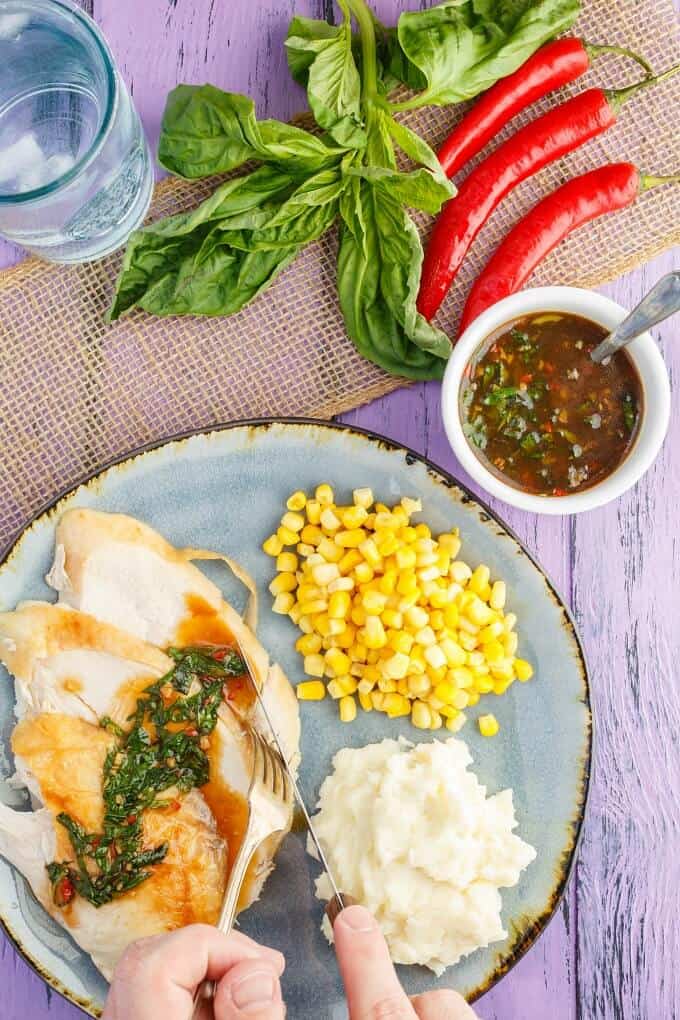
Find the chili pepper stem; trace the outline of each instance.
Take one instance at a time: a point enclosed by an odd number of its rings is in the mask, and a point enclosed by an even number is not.
[[[656,176],[658,175],[646,175],[642,174],[640,177],[640,182],[639,189],[641,194],[654,188],[668,184],[676,184],[680,183],[680,174],[676,175]]]
[[[661,83],[675,76],[680,70],[680,64],[676,64],[663,73],[644,79],[629,86],[618,89],[608,90],[604,90],[607,99],[616,113],[621,106],[641,90]]]
[[[654,70],[647,60],[641,55],[627,48],[613,45],[598,44],[594,44],[583,41],[583,45],[591,60],[603,54],[610,53],[630,58],[641,66],[650,78],[654,76]]]

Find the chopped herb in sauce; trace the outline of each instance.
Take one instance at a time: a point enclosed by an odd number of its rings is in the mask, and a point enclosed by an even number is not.
[[[143,812],[148,809],[178,809],[176,795],[204,785],[209,779],[209,762],[205,746],[207,737],[216,727],[218,711],[224,697],[230,697],[230,680],[246,675],[246,665],[235,651],[227,647],[169,648],[167,654],[175,661],[172,670],[143,690],[126,731],[106,716],[99,724],[117,739],[104,761],[102,782],[104,821],[102,833],[88,833],[72,816],[62,812],[56,819],[66,829],[73,851],[73,859],[47,865],[55,905],[65,907],[78,894],[98,907],[131,890],[151,876],[151,867],[164,859],[168,846],[145,847],[143,839]]]
[[[484,465],[511,484],[534,494],[563,495],[592,486],[617,468],[636,439],[642,404],[641,383],[634,367],[625,351],[618,352],[606,365],[596,365],[589,354],[608,332],[599,325],[578,316],[559,313],[546,313],[522,318],[494,334],[468,368],[460,400],[464,432]]]

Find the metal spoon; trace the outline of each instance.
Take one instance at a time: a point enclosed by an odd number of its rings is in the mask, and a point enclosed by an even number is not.
[[[675,271],[663,276],[636,307],[589,355],[595,363],[601,363],[610,357],[652,326],[664,320],[680,309],[680,271]]]

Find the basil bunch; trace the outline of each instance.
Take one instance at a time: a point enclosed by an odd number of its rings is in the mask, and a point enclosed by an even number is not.
[[[126,250],[110,316],[113,320],[135,306],[157,315],[199,314],[226,315],[237,311],[264,290],[305,245],[319,238],[339,219],[338,292],[348,333],[362,355],[389,372],[414,379],[440,378],[450,351],[449,337],[422,317],[415,307],[424,252],[407,208],[436,213],[455,192],[428,143],[393,117],[396,112],[429,104],[446,104],[470,98],[520,66],[544,42],[573,23],[579,12],[579,0],[451,0],[425,11],[401,14],[397,28],[389,31],[377,24],[364,0],[338,0],[343,19],[339,26],[295,16],[285,41],[291,75],[306,88],[312,113],[322,133],[318,136],[286,123],[256,119],[252,99],[211,87],[179,85],[168,97],[159,146],[159,161],[174,174],[193,179],[229,172],[250,161],[261,164],[249,173],[226,181],[195,210],[162,220],[133,234]],[[399,79],[419,91],[408,101],[390,104],[389,92]],[[397,169],[397,148],[421,168],[406,172]],[[352,14],[359,28],[356,37],[351,30]]]

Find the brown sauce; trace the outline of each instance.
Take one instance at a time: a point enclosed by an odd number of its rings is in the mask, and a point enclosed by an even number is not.
[[[468,365],[460,397],[460,408],[464,431],[475,454],[487,469],[512,486],[537,495],[562,496],[588,489],[612,473],[624,460],[637,438],[643,403],[642,386],[635,367],[625,351],[618,352],[605,364],[595,364],[589,354],[609,332],[605,328],[585,318],[565,313],[542,313],[521,318],[496,330]]]

